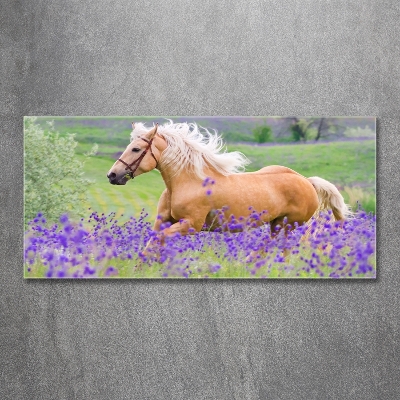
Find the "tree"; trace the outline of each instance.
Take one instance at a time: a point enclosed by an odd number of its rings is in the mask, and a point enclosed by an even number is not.
[[[261,125],[253,129],[253,133],[255,138],[258,143],[263,143],[268,142],[272,140],[272,130],[270,126],[268,125]]]
[[[54,129],[53,125],[49,123],[49,129],[45,130],[35,123],[36,117],[26,117],[24,133],[24,201],[25,205],[24,216],[25,223],[34,218],[38,212],[42,212],[49,222],[57,221],[62,214],[67,212],[74,216],[83,215],[83,204],[87,199],[87,188],[92,182],[83,176],[83,163],[76,158],[75,152],[76,142],[73,134],[69,134],[65,137],[61,137]],[[97,150],[96,144],[87,156],[94,154]]]
[[[338,136],[343,134],[346,128],[347,127],[342,126],[338,120],[334,118],[302,118],[292,117],[285,120],[281,126],[280,132],[278,132],[277,137],[281,137],[285,136],[285,133],[290,132],[293,141],[302,141],[313,140],[317,141],[324,138],[334,135]]]
[[[293,118],[293,122],[290,126],[290,130],[294,141],[306,141],[307,139],[307,132],[312,122],[309,122],[303,119]]]
[[[317,120],[317,132],[314,139],[317,141],[322,138],[327,137],[331,135],[342,135],[346,129],[346,127],[342,125],[339,121],[333,118],[320,118],[320,119],[319,123]]]

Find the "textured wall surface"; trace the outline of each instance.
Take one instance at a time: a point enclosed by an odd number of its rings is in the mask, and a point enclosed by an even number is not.
[[[400,4],[398,0],[276,1],[129,1],[16,1],[4,2],[0,15],[1,53],[0,221],[1,237],[0,399],[400,399],[399,346],[399,206],[400,98]],[[367,115],[378,116],[378,279],[374,281],[96,281],[24,281],[22,277],[23,149],[22,119],[24,115]]]

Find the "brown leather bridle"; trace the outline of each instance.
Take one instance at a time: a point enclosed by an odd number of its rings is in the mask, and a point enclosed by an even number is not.
[[[119,158],[118,161],[122,162],[126,167],[125,170],[129,170],[131,171],[127,174],[133,179],[135,177],[134,174],[138,168],[141,162],[149,150],[151,154],[156,162],[156,169],[158,165],[158,162],[151,148],[152,143],[154,138],[155,132],[153,136],[150,140],[148,140],[144,138],[139,138],[142,140],[148,143],[148,145],[140,156],[130,164],[126,163],[126,162]]]

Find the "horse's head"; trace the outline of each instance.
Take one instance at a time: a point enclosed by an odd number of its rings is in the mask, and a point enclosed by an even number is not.
[[[158,161],[160,160],[161,152],[156,146],[156,136],[158,125],[157,123],[156,126],[148,132],[143,134],[139,137],[134,138],[119,158],[108,172],[107,177],[111,184],[121,185],[125,185],[127,181],[143,173],[151,171],[158,166]],[[134,123],[132,123],[133,130],[135,127]]]

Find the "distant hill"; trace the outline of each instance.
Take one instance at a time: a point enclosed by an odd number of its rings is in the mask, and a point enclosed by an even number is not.
[[[196,122],[197,124],[210,130],[216,129],[224,138],[228,142],[254,142],[253,129],[257,126],[266,124],[271,126],[274,136],[286,137],[289,139],[290,135],[288,131],[290,117],[238,117],[234,116],[230,117],[216,116],[207,117],[201,116],[175,116],[166,117],[148,116],[144,117],[138,116],[133,116],[121,117],[38,117],[38,121],[42,126],[46,125],[47,121],[54,120],[55,129],[62,134],[69,132],[74,132],[78,133],[80,138],[88,142],[96,142],[103,143],[111,141],[119,145],[123,143],[126,144],[126,137],[131,129],[131,121],[144,122],[150,126],[154,123],[164,124],[166,119],[170,119],[174,122]],[[334,117],[336,118],[328,118],[343,127],[342,133],[347,129],[351,133],[350,137],[363,136],[364,132],[368,132],[368,137],[373,137],[376,130],[374,117]],[[328,139],[335,140],[335,134]]]

